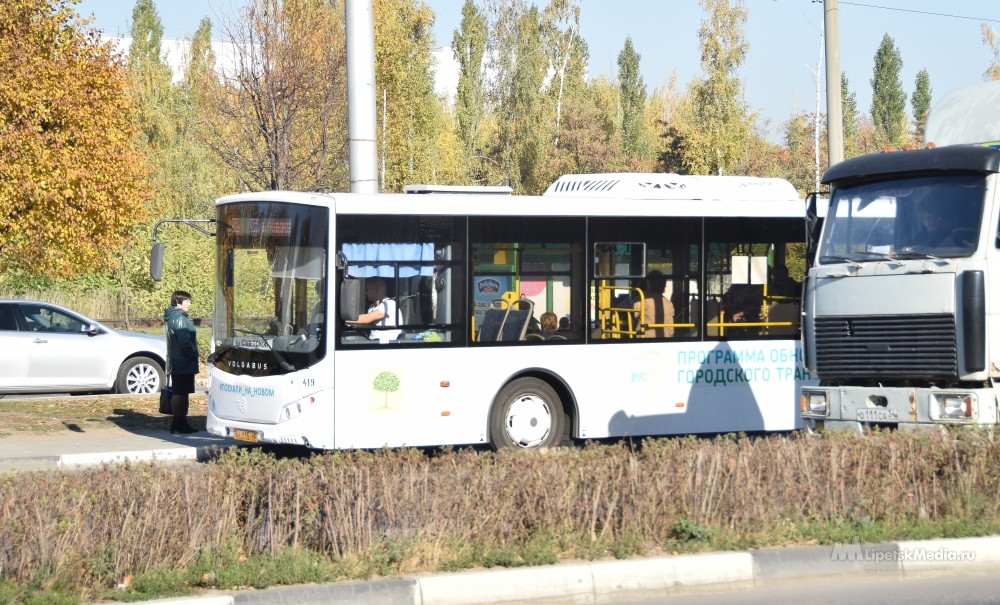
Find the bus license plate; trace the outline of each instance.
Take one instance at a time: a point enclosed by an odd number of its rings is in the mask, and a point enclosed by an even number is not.
[[[856,412],[856,418],[858,421],[873,422],[898,422],[898,415],[896,410],[888,409],[858,409]]]
[[[259,437],[258,432],[238,429],[234,429],[232,434],[233,438],[237,440],[255,443],[259,441]]]

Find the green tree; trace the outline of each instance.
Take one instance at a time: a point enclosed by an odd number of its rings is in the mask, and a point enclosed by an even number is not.
[[[145,153],[137,145],[137,130],[131,119],[132,106],[125,92],[126,74],[120,59],[71,7],[71,0],[21,0],[0,3],[0,194],[6,209],[0,216],[0,270],[54,278],[114,267],[135,223],[146,221],[149,189]]]
[[[585,66],[586,45],[579,34],[580,6],[570,0],[551,0],[542,13],[542,32],[545,49],[553,73],[553,81],[549,86],[555,109],[553,147],[558,148],[561,127],[563,103],[565,97],[573,92],[566,89],[568,85],[575,91],[579,89],[583,74],[580,68]]]
[[[547,143],[551,140],[552,124],[542,91],[548,65],[542,42],[541,19],[537,7],[527,7],[522,0],[492,0],[489,10],[492,31],[487,43],[488,71],[491,75],[488,91],[495,117],[496,137],[495,147],[488,155],[496,158],[507,177],[507,184],[520,193],[538,193],[549,184],[542,182],[538,168],[546,162]]]
[[[691,113],[692,129],[684,133],[686,149],[684,163],[692,174],[722,174],[732,172],[732,168],[741,161],[746,151],[746,145],[756,116],[747,110],[741,96],[742,88],[738,73],[749,51],[749,43],[744,39],[742,25],[747,21],[747,12],[742,0],[731,5],[729,0],[699,0],[700,6],[709,14],[699,29],[699,42],[701,50],[701,66],[705,76],[695,81],[691,88],[692,102],[686,106]]]
[[[473,0],[465,0],[462,9],[462,18],[459,29],[453,33],[452,49],[459,65],[459,77],[457,86],[454,111],[458,129],[458,135],[468,157],[473,158],[480,155],[479,133],[482,119],[486,109],[483,82],[483,61],[488,32],[486,19]],[[474,178],[481,181],[482,170],[475,170]]]
[[[189,56],[182,79],[175,82],[161,57],[158,34],[155,44],[145,44],[130,50],[129,71],[130,93],[137,109],[136,118],[145,135],[144,145],[151,160],[154,192],[150,199],[152,218],[207,218],[214,215],[213,200],[221,195],[238,189],[238,182],[227,174],[218,157],[204,141],[205,114],[196,92],[201,85],[219,87],[219,81],[214,72],[214,55],[211,49],[211,23],[207,18],[202,20],[192,38]],[[195,230],[172,223],[162,224],[157,234],[158,240],[167,246],[162,281],[156,285],[148,275],[148,256],[153,224],[136,226],[136,244],[126,257],[122,271],[127,273],[127,289],[137,313],[146,316],[159,316],[171,291],[180,288],[191,292],[195,299],[204,303],[198,307],[208,314],[214,293],[213,272],[206,270],[214,257],[213,240]],[[150,0],[138,0],[133,15],[132,39],[149,39],[151,32],[163,31]]]
[[[623,152],[626,157],[631,157],[638,154],[641,137],[646,96],[646,88],[640,72],[640,62],[641,56],[635,51],[631,38],[626,36],[624,46],[617,59],[618,69],[618,78],[621,103]]]
[[[438,181],[446,182],[461,178],[461,174],[441,175],[437,141],[438,131],[446,126],[440,105],[434,93],[431,61],[433,13],[424,5],[413,0],[377,0],[374,4],[377,101],[381,135],[379,153],[382,170],[382,191],[401,191],[404,185],[417,182]]]
[[[919,147],[923,145],[926,126],[932,102],[932,90],[930,84],[929,74],[926,69],[922,69],[916,74],[915,88],[911,98],[911,105],[913,112],[914,131],[913,134],[914,144]]]
[[[872,91],[872,100],[871,113],[876,135],[876,142],[881,146],[899,147],[904,144],[907,136],[906,117],[906,97],[900,78],[900,73],[903,63],[900,53],[896,47],[893,38],[885,34],[874,57],[874,73],[871,81]]]
[[[847,158],[857,155],[858,113],[856,94],[850,90],[849,83],[846,74],[842,72],[841,77],[841,92],[844,156]]]

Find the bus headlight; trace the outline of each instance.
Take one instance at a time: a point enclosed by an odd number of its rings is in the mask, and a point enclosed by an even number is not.
[[[936,404],[939,418],[942,419],[963,420],[973,418],[975,414],[975,396],[971,394],[941,394],[932,396]]]
[[[298,417],[302,412],[302,406],[301,402],[295,402],[284,407],[280,412],[278,422],[280,423]]]
[[[803,390],[800,395],[800,407],[803,415],[813,416],[826,417],[829,409],[827,393],[824,391],[809,391]]]

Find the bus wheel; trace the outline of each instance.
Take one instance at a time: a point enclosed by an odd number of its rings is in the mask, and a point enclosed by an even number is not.
[[[542,380],[535,378],[521,378],[510,383],[502,389],[494,402],[490,420],[490,443],[496,449],[514,447],[526,449],[557,446],[565,436],[566,419],[561,401],[552,387]]]

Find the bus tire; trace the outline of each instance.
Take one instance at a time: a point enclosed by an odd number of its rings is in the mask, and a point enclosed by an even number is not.
[[[492,407],[490,419],[490,443],[494,449],[509,448],[519,448],[528,449],[558,446],[565,438],[567,423],[561,400],[554,389],[546,382],[537,378],[526,377],[515,380],[505,386],[498,395]]]

